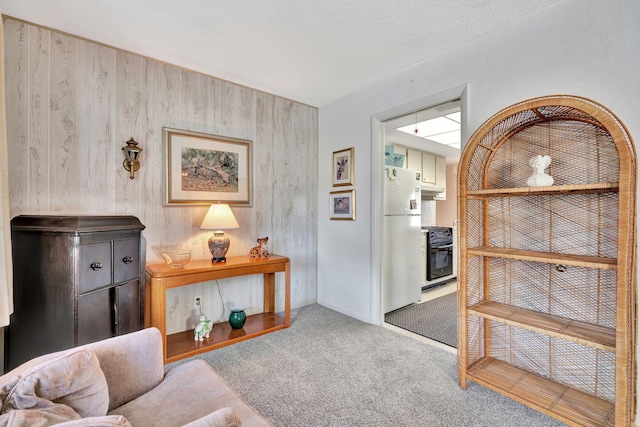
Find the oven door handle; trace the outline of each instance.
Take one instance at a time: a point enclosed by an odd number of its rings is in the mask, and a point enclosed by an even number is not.
[[[449,244],[447,245],[441,245],[431,247],[434,249],[440,249],[449,248],[453,247],[453,244]]]

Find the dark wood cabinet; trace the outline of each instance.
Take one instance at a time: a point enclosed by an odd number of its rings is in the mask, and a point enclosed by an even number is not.
[[[5,333],[5,371],[39,355],[72,347],[134,331],[144,327],[144,293],[145,245],[142,235],[143,225],[134,216],[18,216],[11,221],[14,285],[14,312]]]

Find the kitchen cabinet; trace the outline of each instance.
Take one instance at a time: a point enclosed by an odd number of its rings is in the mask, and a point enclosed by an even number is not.
[[[137,218],[130,216],[17,216],[11,222],[14,287],[14,310],[5,334],[5,370],[11,369],[23,362],[39,355],[57,351],[141,329],[144,321],[144,289],[143,276],[145,260],[145,249],[141,233],[144,227]]]
[[[415,149],[398,146],[394,146],[395,152],[406,154],[405,168],[420,171],[421,175],[421,182],[423,189],[432,193],[436,190],[446,188],[446,159],[445,157]],[[446,200],[446,191],[435,193],[434,200]]]
[[[416,170],[422,172],[422,152],[414,149],[408,148],[407,151],[407,168],[412,170]]]
[[[459,231],[458,370],[460,385],[464,390],[469,379],[572,426],[631,426],[635,423],[637,291],[635,243],[636,169],[635,151],[625,128],[611,112],[590,100],[568,96],[552,96],[525,101],[502,110],[487,121],[473,134],[463,152],[459,168]],[[538,155],[549,155],[553,161],[547,171],[555,179],[554,186],[526,187],[527,178],[533,173],[529,160]]]
[[[426,152],[422,152],[422,184],[430,184],[436,186],[444,187],[446,184],[446,159],[445,157]]]
[[[446,200],[446,173],[446,158],[432,153],[422,152],[422,183],[423,190],[431,192],[437,189],[442,189],[443,191],[434,194],[434,200]]]
[[[422,183],[436,185],[436,156],[435,154],[423,152],[422,155]]]
[[[446,158],[439,156],[435,156],[435,185],[446,189]],[[434,197],[435,200],[446,200],[446,191],[440,192],[442,193],[437,193]]]

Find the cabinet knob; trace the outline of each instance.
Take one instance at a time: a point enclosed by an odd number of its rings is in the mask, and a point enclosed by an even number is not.
[[[130,256],[125,256],[122,260],[125,264],[129,264],[133,262],[133,258]]]
[[[90,266],[92,270],[96,271],[102,268],[103,267],[102,263],[98,262],[93,262]]]

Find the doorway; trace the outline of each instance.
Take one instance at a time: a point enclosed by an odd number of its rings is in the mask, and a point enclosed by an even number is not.
[[[416,124],[416,112],[418,112],[418,121],[422,120],[420,111],[425,111],[425,115],[433,114],[443,116],[442,111],[438,112],[435,108],[447,105],[451,107],[454,102],[459,104],[460,128],[461,141],[466,141],[468,134],[466,126],[468,99],[468,90],[466,85],[463,85],[377,114],[372,117],[372,145],[371,168],[373,181],[380,184],[372,186],[371,198],[372,202],[372,251],[371,255],[372,275],[372,319],[379,324],[384,324],[383,294],[383,282],[384,262],[383,258],[384,236],[384,199],[383,190],[384,186],[383,175],[384,155],[388,137],[387,124],[403,118],[407,125]],[[413,141],[402,139],[407,146],[424,148],[429,142],[423,140],[422,145],[418,144],[415,136],[407,134],[408,137],[413,137]],[[433,147],[437,152],[446,154],[451,147]],[[449,156],[458,158],[459,153],[456,149],[453,154],[449,151]],[[455,186],[457,183],[453,182],[449,184]]]
[[[446,191],[456,185],[455,181],[447,180],[447,167],[457,167],[461,142],[461,125],[460,98],[445,103],[432,106],[385,121],[385,160],[384,187],[383,304],[385,315],[385,323],[454,348],[457,346],[456,314],[456,287],[451,284],[457,279],[453,267],[453,224],[457,216],[457,201],[453,191]],[[410,182],[406,198],[417,198],[416,221],[401,221],[409,216],[400,214],[407,200],[398,198],[403,170],[419,178]],[[437,209],[442,205],[452,205],[447,209]],[[438,212],[445,213],[446,217],[438,217]],[[388,176],[391,169],[394,177]]]

